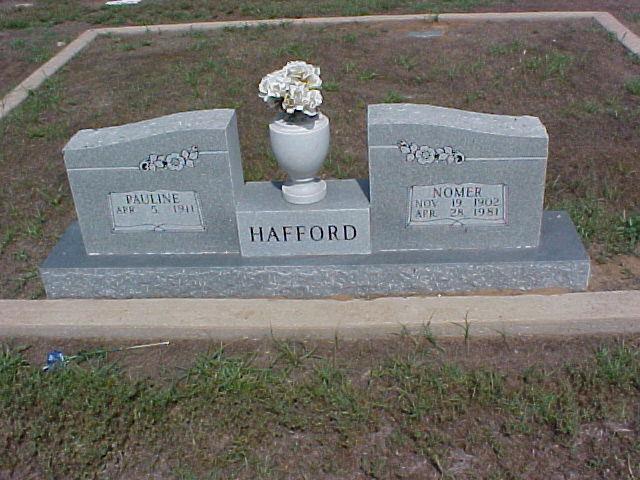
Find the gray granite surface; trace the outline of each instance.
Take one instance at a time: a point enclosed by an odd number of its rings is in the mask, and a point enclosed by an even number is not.
[[[213,110],[200,110],[181,112],[128,124],[94,129],[83,129],[77,132],[68,142],[64,149],[67,168],[76,168],[88,166],[92,166],[92,158],[81,155],[83,151],[97,148],[102,149],[113,146],[119,149],[125,143],[140,140],[147,140],[153,137],[159,137],[156,141],[162,141],[165,137],[173,135],[179,136],[180,132],[186,132],[190,134],[201,131],[213,145],[219,146],[221,150],[227,150],[228,146],[224,132],[235,115],[235,109],[215,109]],[[116,156],[110,159],[105,157],[105,162],[112,161],[115,166],[121,166],[121,159]],[[175,145],[169,144],[169,148]]]
[[[540,119],[478,113],[427,105],[387,104],[368,107],[369,180],[327,180],[327,197],[312,205],[294,205],[283,200],[280,182],[244,182],[235,111],[222,109],[185,112],[126,125],[77,132],[64,149],[65,161],[78,217],[39,269],[48,298],[272,297],[317,298],[344,295],[353,297],[559,288],[576,291],[587,289],[590,261],[569,217],[563,212],[542,212],[549,139]]]
[[[422,104],[374,104],[368,106],[368,147],[395,145],[399,140],[398,136],[409,136],[416,142],[423,142],[455,146],[461,148],[469,158],[476,157],[547,157],[548,136],[545,127],[536,116],[515,116],[488,114]]]
[[[372,251],[528,248],[534,248],[539,244],[544,194],[548,144],[547,131],[537,118],[492,115],[424,105],[395,104],[391,105],[370,105],[369,110],[369,160]]]
[[[127,125],[78,132],[64,149],[67,172],[86,249],[89,254],[239,253],[235,212],[236,194],[244,184],[235,112],[223,109],[186,112]]]
[[[89,256],[85,253],[77,223],[72,224],[39,270],[49,298],[148,298],[171,297],[265,297],[314,298],[342,295],[361,297],[376,295],[400,295],[425,293],[468,292],[506,289],[523,291],[547,288],[560,288],[577,291],[586,289],[590,266],[589,259],[568,216],[562,212],[545,212],[540,246],[534,249],[397,252],[376,253],[368,255],[352,255],[246,258],[239,255],[157,255]]]
[[[273,182],[252,182],[245,184],[240,193],[237,211],[238,232],[242,256],[290,256],[346,254],[366,254],[371,252],[369,217],[368,182],[352,180],[327,180],[327,195],[322,201],[307,205],[298,205],[289,203],[284,200],[281,193],[281,183]]]

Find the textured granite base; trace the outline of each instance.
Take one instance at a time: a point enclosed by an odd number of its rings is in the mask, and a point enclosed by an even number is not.
[[[589,258],[567,214],[563,212],[544,212],[541,245],[535,249],[520,249],[496,251],[451,251],[387,252],[374,254],[306,257],[264,257],[244,258],[237,255],[178,255],[86,256],[77,223],[72,224],[39,270],[49,298],[147,298],[170,297],[263,297],[315,298],[339,295],[362,297],[377,295],[402,295],[422,293],[466,292],[494,290],[530,290],[550,288],[561,288],[573,291],[585,290],[588,281],[590,266]]]

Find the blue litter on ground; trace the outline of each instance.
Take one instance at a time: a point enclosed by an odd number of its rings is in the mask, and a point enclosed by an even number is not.
[[[46,366],[42,369],[46,371],[50,369],[54,368],[58,366],[64,365],[65,359],[63,352],[55,350],[48,352],[47,357]]]

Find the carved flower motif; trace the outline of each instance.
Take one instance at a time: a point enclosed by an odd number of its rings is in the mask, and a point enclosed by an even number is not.
[[[198,157],[199,151],[198,147],[194,145],[194,146],[191,147],[189,151],[189,157],[187,157],[191,160],[196,160]]]
[[[186,163],[185,159],[176,153],[172,153],[166,157],[167,163],[167,169],[172,170],[179,171],[183,169]]]
[[[155,170],[155,165],[148,160],[144,160],[146,161],[142,161],[139,166],[140,170],[147,171]]]
[[[283,68],[266,75],[259,84],[259,96],[266,102],[272,105],[279,104],[289,114],[293,114],[298,110],[309,116],[317,115],[319,106],[323,100],[321,92],[322,81],[320,77],[320,69],[303,61],[288,62]]]
[[[194,145],[188,149],[190,150],[184,149],[179,153],[171,153],[166,155],[150,154],[145,161],[140,162],[139,166],[140,170],[147,171],[153,171],[165,169],[175,171],[179,171],[186,167],[195,167],[195,160],[197,160],[199,153],[198,147]]]
[[[182,150],[180,156],[184,159],[184,163],[186,167],[194,167],[195,165],[194,159],[195,161],[198,156],[198,146],[193,146],[188,150]]]
[[[407,162],[416,162],[421,165],[437,163],[442,164],[458,164],[465,161],[465,156],[460,152],[455,150],[449,146],[434,149],[426,145],[420,146],[414,142],[409,143],[402,139],[397,145],[401,153],[404,154]]]

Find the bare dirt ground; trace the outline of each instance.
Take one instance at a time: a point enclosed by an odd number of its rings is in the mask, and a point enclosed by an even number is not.
[[[609,261],[602,262],[596,261],[592,262],[592,276],[590,282],[590,290],[594,291],[605,290],[613,290],[636,289],[640,288],[640,259],[634,255],[617,255]]]
[[[131,14],[131,18],[106,15],[103,21],[97,13],[109,9],[103,0],[80,0],[71,3],[77,7],[71,8],[67,16],[55,17],[54,25],[19,29],[0,29],[0,96],[4,95],[47,59],[59,50],[58,42],[67,43],[87,28],[118,24],[128,24],[176,23],[161,17],[154,21],[153,13],[149,16]],[[581,1],[563,0],[558,1],[542,0],[492,0],[483,2],[470,2],[465,6],[434,3],[418,10],[404,6],[376,11],[374,7],[366,13],[399,13],[459,11],[482,12],[543,11],[607,11],[613,14],[635,33],[640,33],[640,0],[625,1],[613,0],[585,0]],[[261,17],[259,8],[243,8],[243,2],[236,2],[232,5],[223,5],[215,6],[215,2],[211,2],[209,18],[189,18],[188,8],[184,21],[234,20]],[[28,3],[36,7],[46,5],[39,0],[0,0],[0,12],[16,11],[16,5]],[[335,12],[330,10],[319,12],[309,11],[309,16],[350,14],[337,8]],[[280,10],[282,16],[289,16],[289,9],[283,4]],[[134,11],[143,10],[146,5],[132,7]],[[22,11],[29,12],[33,7],[20,7]]]
[[[623,343],[632,348],[640,348],[640,335],[585,335],[572,337],[566,336],[499,336],[495,338],[475,337],[472,324],[467,343],[462,338],[432,337],[433,343],[428,342],[427,336],[403,334],[399,327],[397,334],[391,334],[386,337],[357,340],[343,340],[338,337],[338,346],[336,351],[335,340],[308,339],[291,341],[291,345],[298,345],[302,351],[313,351],[317,357],[330,357],[337,354],[337,361],[347,363],[355,369],[365,369],[371,366],[372,359],[390,357],[414,349],[417,343],[426,349],[433,348],[432,354],[438,353],[438,362],[444,363],[451,362],[467,367],[481,367],[507,372],[523,371],[536,366],[551,370],[558,369],[567,363],[575,362],[592,354],[600,347]],[[166,379],[191,366],[197,356],[217,351],[222,346],[228,356],[255,355],[260,365],[272,354],[279,353],[278,338],[249,338],[223,341],[214,338],[203,340],[174,340],[163,338],[119,341],[111,339],[48,337],[20,337],[0,338],[0,345],[27,346],[22,355],[28,363],[35,366],[45,366],[48,351],[59,350],[70,356],[79,352],[101,349],[109,350],[124,347],[170,341],[169,345],[107,354],[107,360],[118,364],[123,373],[134,378]]]
[[[170,346],[107,355],[106,361],[89,361],[48,376],[39,372],[48,351],[58,348],[68,354],[124,345],[98,340],[51,338],[0,339],[12,348],[0,352],[0,479],[81,478],[248,478],[276,478],[635,479],[640,471],[639,397],[640,365],[638,337],[521,338],[475,339],[472,331],[468,341],[402,335],[356,342],[287,342],[276,339],[239,341],[224,345],[224,356],[214,355],[222,346],[217,340],[172,342]],[[619,253],[622,247],[607,219],[638,208],[638,99],[627,91],[624,83],[640,71],[623,49],[590,23],[564,25],[485,25],[446,29],[446,36],[421,44],[383,27],[208,35],[100,41],[35,96],[8,122],[0,123],[0,163],[5,167],[0,202],[0,297],[37,298],[43,295],[35,270],[75,215],[59,150],[77,129],[129,122],[184,109],[238,107],[246,176],[253,180],[280,176],[269,156],[264,127],[271,114],[254,96],[258,77],[294,57],[320,64],[328,85],[326,111],[332,119],[335,143],[324,176],[366,176],[365,105],[401,99],[498,113],[539,115],[551,135],[546,207],[570,207],[590,247],[594,270],[591,290],[640,288],[640,264],[636,255]],[[40,29],[0,32],[0,94],[16,83],[36,65],[25,58],[54,53],[55,43],[84,29],[86,24],[69,20],[47,36]],[[509,1],[474,10],[610,10],[637,30],[640,1]],[[218,18],[243,18],[234,9]],[[434,28],[421,24],[406,29]],[[20,345],[27,365],[19,360]]]
[[[87,28],[86,23],[71,23],[43,29],[9,30],[0,31],[0,97],[5,95],[18,84]]]

